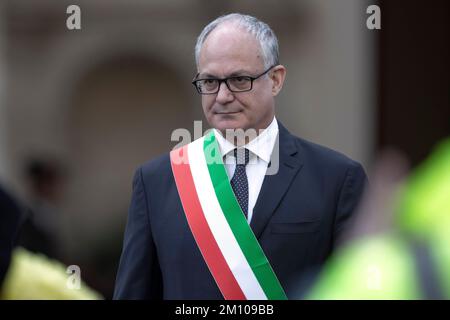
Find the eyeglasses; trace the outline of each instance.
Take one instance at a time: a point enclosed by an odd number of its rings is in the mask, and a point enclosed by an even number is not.
[[[192,83],[196,88],[199,94],[209,95],[210,94],[215,94],[219,92],[221,83],[224,82],[228,88],[231,92],[244,92],[252,90],[253,85],[253,81],[261,77],[270,71],[276,65],[272,66],[262,73],[254,77],[248,76],[236,76],[220,79],[216,78],[194,79]]]

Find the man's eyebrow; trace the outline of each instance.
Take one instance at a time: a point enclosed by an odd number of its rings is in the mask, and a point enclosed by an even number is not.
[[[212,78],[218,78],[216,77],[215,76],[208,73],[198,73],[196,77],[197,79]]]
[[[245,75],[249,75],[252,73],[247,70],[241,69],[236,71],[235,71],[228,76],[229,77],[240,76]]]
[[[225,78],[233,77],[237,76],[248,75],[251,73],[247,70],[241,69],[239,69],[226,76]],[[197,77],[198,79],[205,78],[221,78],[209,73],[199,73]]]

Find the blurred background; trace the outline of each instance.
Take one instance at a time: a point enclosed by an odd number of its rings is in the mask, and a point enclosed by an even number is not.
[[[287,67],[288,72],[285,86],[277,101],[277,117],[294,134],[340,151],[361,162],[369,173],[378,152],[389,146],[401,151],[414,166],[423,160],[435,143],[450,133],[449,32],[449,1],[436,0],[426,6],[423,1],[309,0],[269,1],[131,0],[63,1],[59,0],[0,0],[0,184],[29,208],[30,216],[22,231],[20,243],[28,249],[44,253],[67,264],[80,265],[83,280],[107,298],[111,298],[120,255],[134,170],[142,163],[169,150],[179,141],[170,141],[172,130],[185,127],[193,134],[193,120],[204,120],[199,97],[190,82],[196,73],[193,50],[196,38],[206,24],[221,14],[239,12],[256,16],[270,25],[279,38],[281,63]],[[366,7],[375,3],[381,7],[381,30],[368,30]],[[67,6],[77,4],[81,9],[81,30],[67,30]]]

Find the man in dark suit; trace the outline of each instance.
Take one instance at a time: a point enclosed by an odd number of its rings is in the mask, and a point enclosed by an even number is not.
[[[360,164],[337,152],[293,136],[275,117],[275,96],[281,91],[287,69],[278,63],[278,43],[275,35],[268,25],[253,17],[239,14],[231,14],[217,19],[207,25],[198,38],[196,48],[196,58],[198,73],[193,82],[197,90],[202,96],[202,104],[205,116],[213,130],[230,184],[247,224],[287,297],[294,298],[297,291],[296,280],[310,270],[321,266],[330,254],[360,200],[367,177]],[[133,181],[133,192],[121,259],[116,282],[114,299],[221,299],[225,297],[218,278],[207,259],[207,252],[202,247],[189,219],[185,204],[180,197],[180,186],[174,177],[173,164],[169,155],[164,155],[138,168]],[[229,138],[228,133],[236,129],[255,130],[257,137]],[[229,263],[229,269],[236,275],[233,265]],[[201,203],[204,211],[211,209]],[[221,249],[225,258],[228,253]],[[276,171],[269,174],[270,168]]]

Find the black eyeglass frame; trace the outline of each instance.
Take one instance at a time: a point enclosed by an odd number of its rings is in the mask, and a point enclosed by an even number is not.
[[[224,82],[227,87],[230,91],[234,93],[245,92],[251,91],[253,87],[253,82],[267,73],[272,69],[278,65],[279,64],[277,64],[270,67],[262,73],[254,77],[245,75],[240,76],[236,76],[224,78],[205,78],[197,79],[195,78],[199,75],[198,74],[193,78],[195,79],[191,82],[195,87],[198,93],[204,95],[208,95],[217,94],[220,90],[221,84]],[[231,89],[229,83],[228,85],[228,80],[232,79],[236,79],[234,78],[246,78],[250,79],[250,88],[245,90],[240,90],[236,91]],[[197,82],[202,81],[204,80],[217,80],[218,82],[217,90],[215,92],[211,92],[205,93],[200,91],[199,87],[197,86]]]

